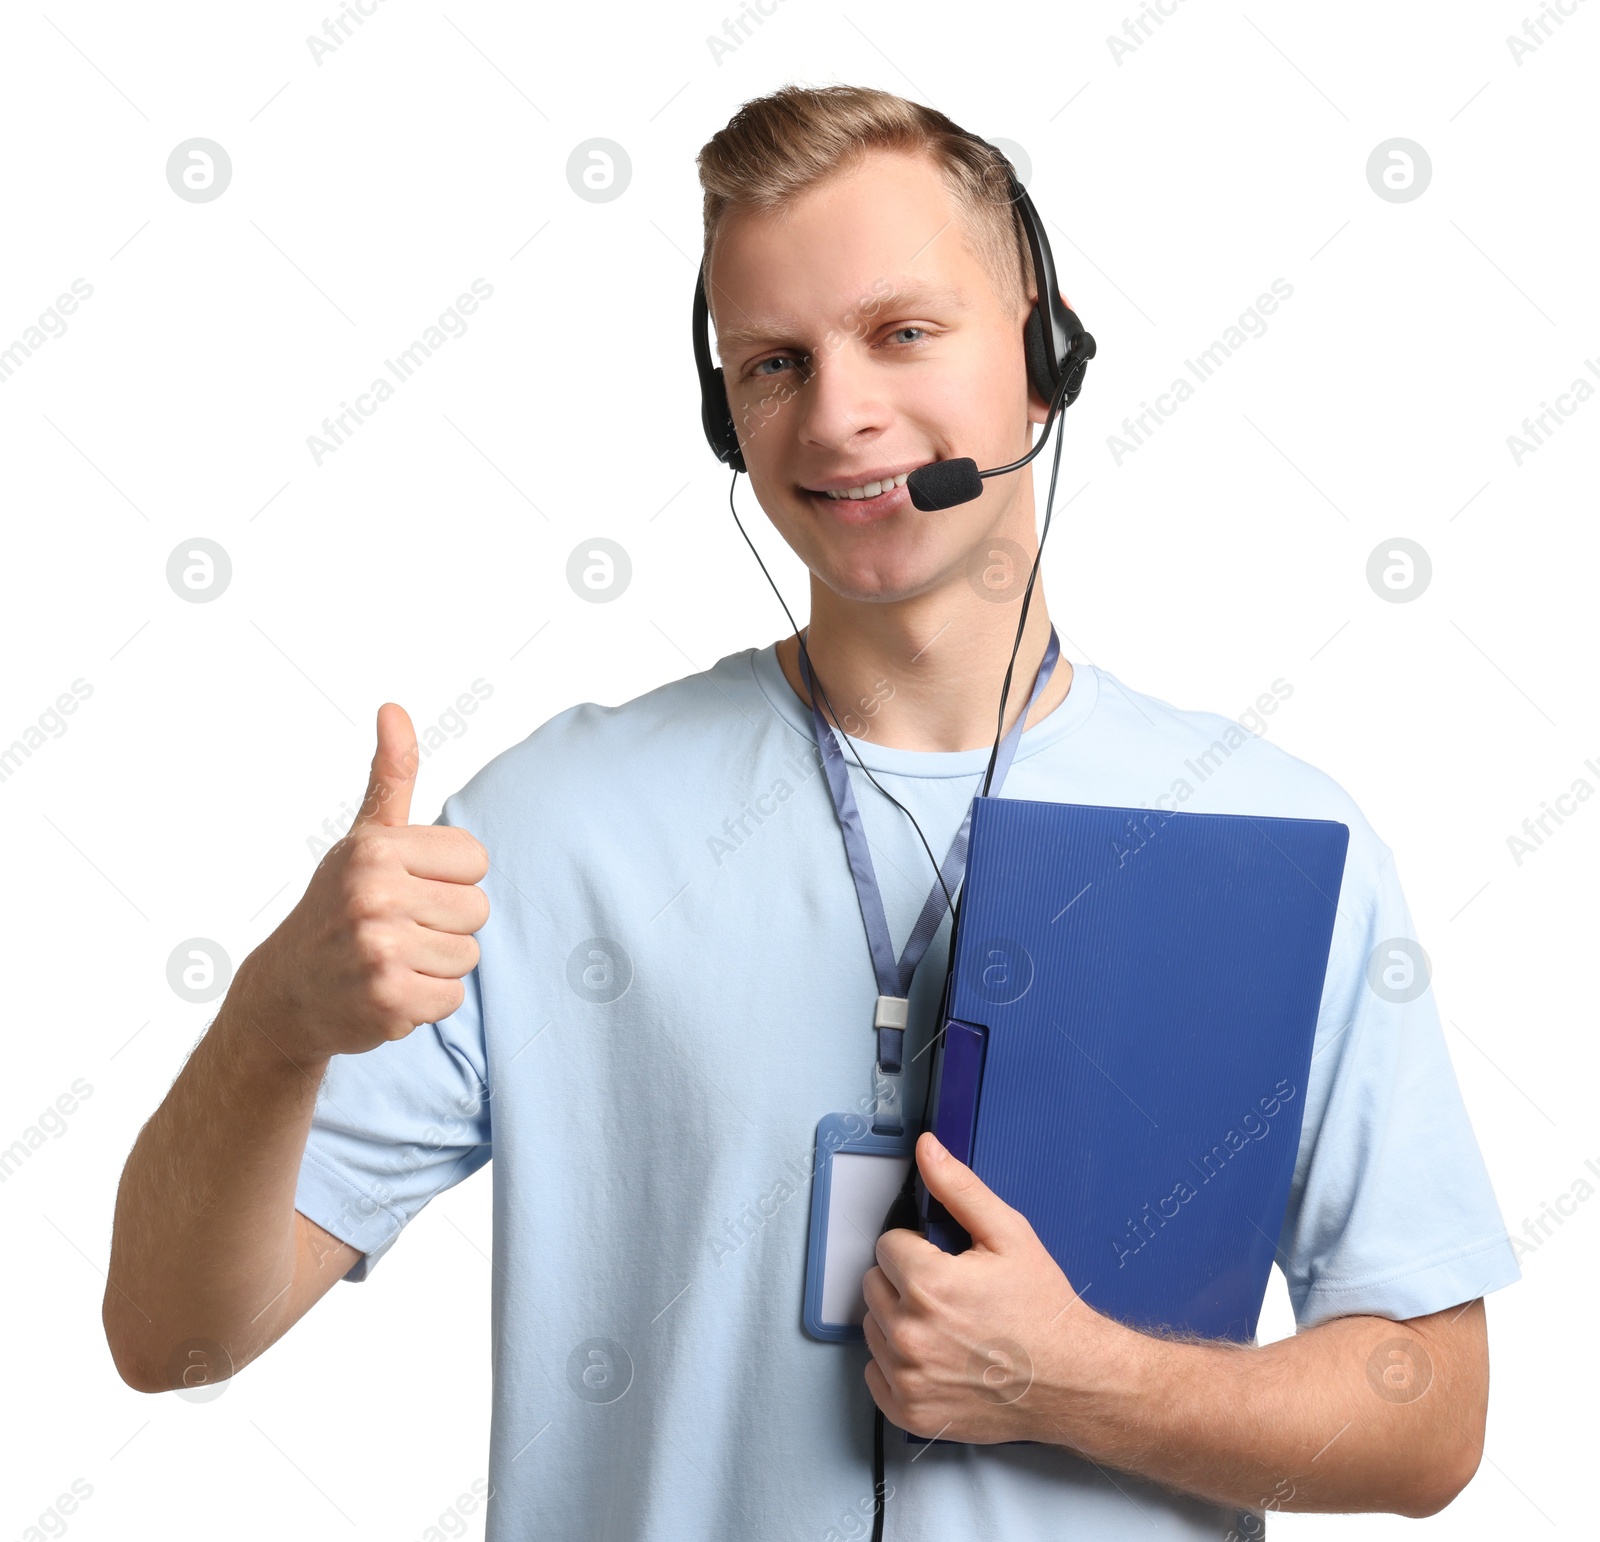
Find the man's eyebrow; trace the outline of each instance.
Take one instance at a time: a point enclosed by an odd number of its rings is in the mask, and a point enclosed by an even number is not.
[[[933,306],[949,311],[963,311],[968,308],[964,297],[954,288],[917,281],[902,283],[883,295],[875,290],[868,293],[845,314],[877,320],[887,308],[904,308],[908,306]],[[730,348],[781,341],[793,335],[793,328],[781,320],[756,319],[747,324],[716,331],[716,342],[719,353]]]

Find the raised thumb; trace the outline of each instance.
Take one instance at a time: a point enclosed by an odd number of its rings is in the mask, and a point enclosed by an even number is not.
[[[400,826],[409,823],[411,798],[419,760],[415,731],[408,714],[397,704],[388,701],[379,707],[377,717],[377,743],[371,766],[368,786],[355,823]]]

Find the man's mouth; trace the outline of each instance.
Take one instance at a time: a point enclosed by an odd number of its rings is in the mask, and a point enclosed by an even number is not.
[[[859,522],[883,517],[910,505],[910,496],[906,488],[908,477],[917,464],[896,468],[887,468],[847,484],[842,478],[830,479],[824,486],[803,488],[807,496],[827,509],[830,515],[851,522]]]
[[[826,491],[823,495],[835,501],[846,499],[853,501],[864,501],[878,497],[892,488],[904,486],[909,478],[909,472],[904,472],[894,477],[870,481],[847,489]]]

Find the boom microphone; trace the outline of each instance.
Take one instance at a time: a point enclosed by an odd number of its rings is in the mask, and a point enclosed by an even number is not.
[[[978,498],[983,490],[983,481],[975,460],[968,456],[954,459],[934,462],[919,468],[910,474],[907,483],[913,505],[921,511],[939,511]]]
[[[914,507],[925,512],[941,511],[975,499],[982,495],[984,479],[1018,470],[1029,462],[1043,449],[1062,410],[1069,377],[1063,379],[1052,402],[1038,443],[1023,457],[1005,466],[979,471],[975,459],[964,457],[932,462],[910,473],[906,484]]]

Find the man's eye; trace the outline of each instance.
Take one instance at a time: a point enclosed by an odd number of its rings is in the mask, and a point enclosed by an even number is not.
[[[802,379],[808,374],[806,368],[791,356],[777,355],[761,360],[751,367],[749,373],[752,378],[772,378],[782,371],[766,369],[768,365],[796,365]],[[911,346],[927,337],[928,330],[913,324],[907,324],[887,334],[891,340],[903,338],[903,334],[916,334],[911,340],[902,342],[902,346]]]

